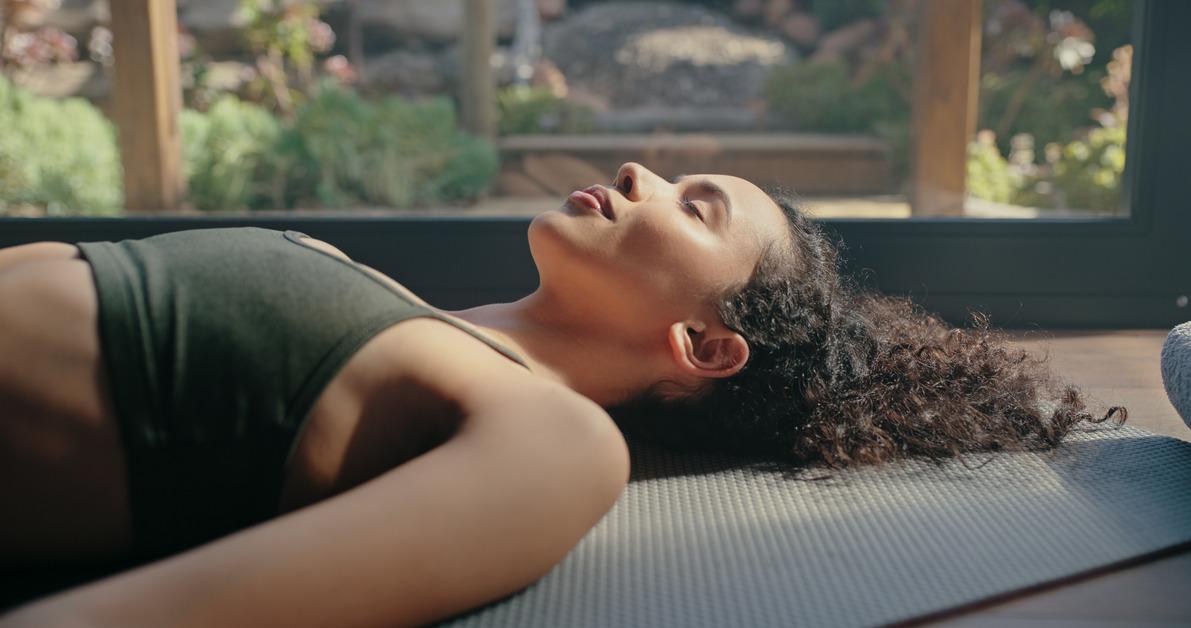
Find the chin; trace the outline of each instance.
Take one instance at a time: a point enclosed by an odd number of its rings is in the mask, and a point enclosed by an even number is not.
[[[599,258],[607,254],[607,246],[601,245],[599,234],[590,223],[577,216],[568,214],[564,209],[537,214],[531,221],[528,228],[527,236],[531,253],[537,263],[563,262],[563,259],[574,258],[585,260],[583,265],[607,265],[599,263]]]
[[[542,283],[565,288],[580,286],[586,291],[600,292],[625,282],[624,269],[619,269],[613,254],[615,245],[583,218],[570,215],[562,211],[550,211],[535,216],[529,226],[527,236],[531,255]]]

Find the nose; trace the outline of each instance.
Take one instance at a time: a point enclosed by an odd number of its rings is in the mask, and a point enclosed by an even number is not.
[[[626,162],[619,167],[613,185],[631,200],[636,201],[651,197],[658,186],[666,183],[663,179],[639,163],[633,162]]]

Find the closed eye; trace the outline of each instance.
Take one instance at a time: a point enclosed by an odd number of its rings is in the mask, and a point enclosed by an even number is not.
[[[681,209],[688,211],[692,213],[699,218],[700,221],[705,222],[705,219],[703,215],[692,201],[685,199],[679,199],[678,203]]]

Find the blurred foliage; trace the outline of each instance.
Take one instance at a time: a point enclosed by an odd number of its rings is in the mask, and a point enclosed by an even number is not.
[[[990,0],[984,3],[984,35],[982,42],[978,129],[987,129],[968,146],[968,193],[992,201],[1045,207],[1112,211],[1120,207],[1120,177],[1123,170],[1131,49],[1128,44],[1132,6],[1127,0]],[[894,175],[900,180],[908,174],[912,137],[911,116],[914,18],[901,3],[817,0],[807,5],[826,32],[872,17],[878,25],[874,40],[847,51],[773,69],[763,89],[770,111],[804,131],[870,133],[889,143]],[[1035,164],[1032,150],[1034,145],[1046,147],[1045,160]]]
[[[1132,12],[1136,0],[1025,0],[1025,4],[1037,15],[1048,15],[1055,11],[1066,11],[1076,16],[1088,26],[1095,36],[1096,53],[1089,64],[1099,66],[1107,62],[1113,50],[1130,43],[1132,26]]]
[[[292,121],[281,121],[262,108],[225,95],[206,113],[188,111],[183,121],[187,170],[191,183],[191,200],[203,210],[313,206],[332,208],[365,204],[398,207],[468,200],[483,193],[495,177],[499,166],[496,150],[491,144],[457,130],[454,108],[446,98],[416,103],[393,97],[372,103],[350,90],[326,83],[296,108]]]
[[[205,111],[183,110],[180,120],[183,149],[183,170],[188,182],[188,198],[195,208],[205,211],[372,205],[402,207],[469,200],[484,193],[499,171],[498,153],[492,144],[457,130],[453,105],[445,98],[416,103],[393,97],[372,104],[351,91],[327,84],[296,108],[293,121],[285,121],[261,106],[223,94]],[[95,107],[80,99],[57,100],[33,96],[0,77],[0,213],[117,214],[122,206],[121,169],[114,128]]]
[[[978,135],[977,139],[969,143],[968,150],[966,186],[968,195],[1000,203],[1013,203],[1022,183],[1022,176],[1011,167],[996,146],[994,137],[989,131]]]
[[[60,8],[61,0],[0,0],[0,74],[11,77],[18,71],[31,69],[43,65],[75,61],[78,56],[78,46],[75,38],[59,29],[42,25],[47,14]]]
[[[1090,70],[1076,76],[1068,76],[1061,80],[1031,83],[1026,80],[1028,70],[1015,69],[1002,74],[986,73],[981,77],[978,128],[996,129],[1002,152],[1009,152],[1008,138],[1020,133],[1027,133],[1035,137],[1039,144],[1064,141],[1074,136],[1079,130],[1088,128],[1093,121],[1091,114],[1093,110],[1110,106],[1113,100],[1098,86],[1105,74],[1102,69]],[[1005,123],[1011,108],[1017,112]]]
[[[313,88],[315,54],[330,50],[335,41],[335,34],[328,24],[319,19],[321,4],[316,0],[240,0],[236,18],[243,26],[243,34],[250,50],[256,55],[255,66],[256,76],[250,83],[250,92],[254,98],[286,115],[292,114],[296,104]],[[297,80],[297,87],[292,86],[293,79]]]
[[[233,209],[264,205],[270,198],[270,181],[274,180],[277,170],[273,151],[281,131],[280,125],[273,115],[259,106],[242,102],[231,96],[226,95],[217,99],[205,114],[184,109],[180,120],[183,142],[184,173],[187,177],[189,198],[196,208],[206,210]]]
[[[592,132],[594,128],[594,114],[590,107],[569,101],[556,95],[548,88],[520,86],[513,86],[499,91],[497,97],[499,134],[504,135],[542,133],[562,133],[571,134]]]
[[[1014,202],[1024,205],[1047,207],[1081,209],[1114,213],[1122,209],[1121,180],[1125,163],[1125,127],[1119,125],[1089,130],[1085,138],[1074,140],[1063,145],[1051,144],[1046,147],[1046,165],[1038,169],[1038,173],[1028,181],[1015,197]]]
[[[1083,112],[1086,120],[1094,120],[1098,125],[1071,126],[1066,134],[1031,133],[1029,128],[1010,139],[1009,159],[1003,159],[992,130],[982,131],[978,146],[969,151],[968,176],[968,192],[979,198],[1045,208],[1076,209],[1115,213],[1122,209],[1121,182],[1125,164],[1126,131],[1128,116],[1128,90],[1131,74],[1132,46],[1126,45],[1113,51],[1103,73],[1087,72],[1093,78],[1097,78],[1107,109],[1099,106]],[[1034,148],[1038,143],[1044,146],[1044,162],[1036,163]],[[1003,181],[1007,176],[1012,188],[1007,201],[1003,188]]]
[[[879,136],[888,143],[893,174],[899,180],[908,174],[910,147],[912,139],[910,98],[908,92],[911,75],[909,63],[902,61],[873,65],[859,83],[849,76],[848,66],[841,60],[821,60],[776,67],[768,76],[763,88],[771,112],[790,120],[799,129],[817,132],[869,133]]]
[[[1125,163],[1125,129],[1120,125],[1093,129],[1086,132],[1086,136],[1063,144],[1052,143],[1045,146],[1045,161],[1041,164],[1034,164],[1032,150],[1027,150],[1024,158],[1004,159],[988,131],[969,145],[967,188],[970,195],[996,202],[1046,208],[1072,209],[1114,213],[1122,209],[1121,180]],[[1030,138],[1024,134],[1014,139],[1019,140]]]
[[[0,75],[0,213],[32,208],[51,214],[74,213],[97,215],[117,212],[122,204],[121,170],[114,128],[98,110],[84,100],[75,98],[58,100],[34,96],[14,86]]]
[[[876,122],[905,118],[909,104],[895,86],[894,75],[899,74],[899,69],[893,66],[872,74],[868,79],[854,85],[845,62],[834,60],[825,60],[779,66],[772,71],[765,82],[764,91],[770,110],[791,120],[798,128],[815,131],[838,132],[866,132],[872,130]]]
[[[457,132],[451,139],[448,145],[449,150],[447,160],[440,172],[432,180],[432,190],[438,198],[451,201],[471,199],[485,192],[499,171],[499,155],[495,146],[490,142]]]
[[[1098,85],[1105,76],[1104,66],[1113,49],[1106,49],[1095,29],[1101,28],[1116,36],[1107,38],[1112,42],[1123,34],[1127,40],[1130,13],[1127,5],[1113,0],[1078,1],[1001,0],[985,3],[985,35],[982,41],[979,127],[994,130],[1003,153],[1009,150],[1008,139],[1020,133],[1030,133],[1040,145],[1068,140],[1092,124],[1091,112],[1108,105],[1112,99]]]

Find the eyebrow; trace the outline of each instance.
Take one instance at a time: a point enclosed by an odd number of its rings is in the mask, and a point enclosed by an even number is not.
[[[727,226],[731,225],[733,213],[731,200],[727,193],[719,186],[711,181],[706,179],[700,179],[695,184],[718,195],[725,208]],[[673,184],[678,184],[688,176],[684,174],[680,174],[673,177],[670,182]]]

